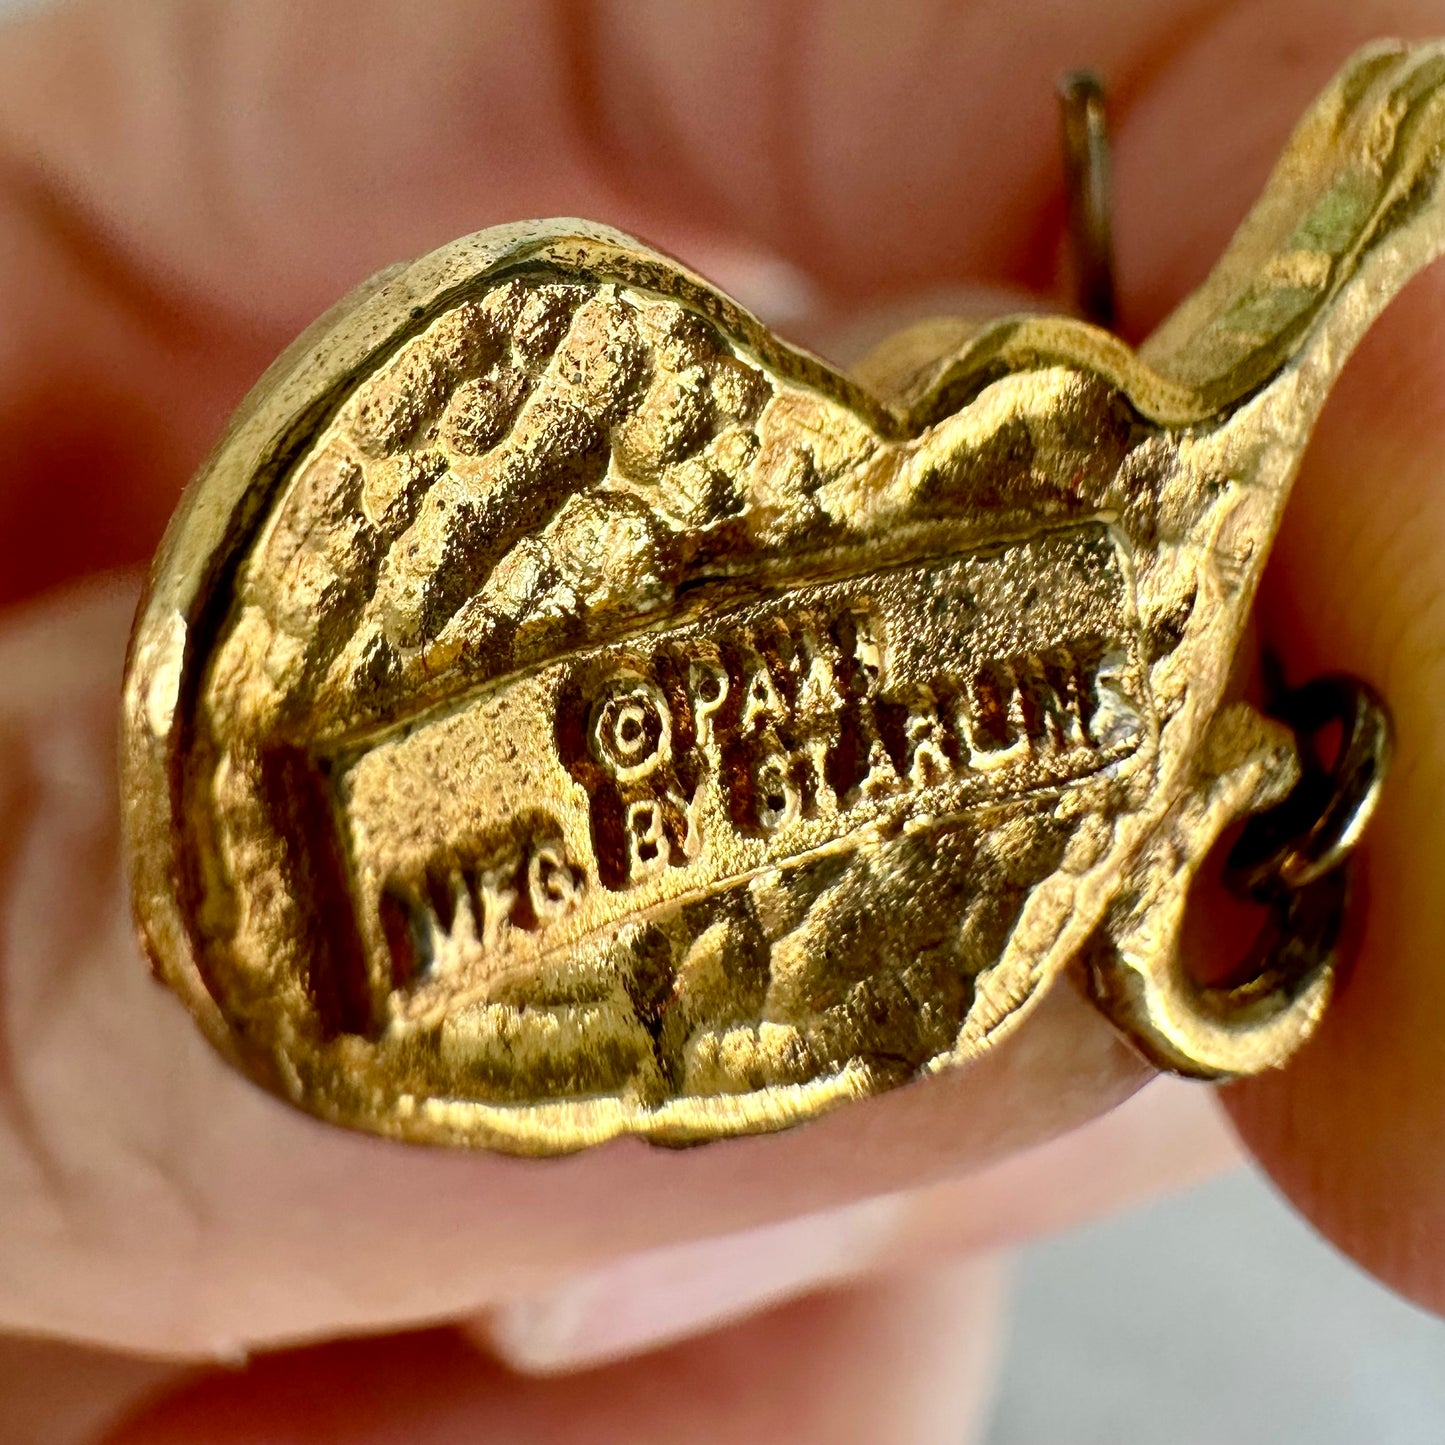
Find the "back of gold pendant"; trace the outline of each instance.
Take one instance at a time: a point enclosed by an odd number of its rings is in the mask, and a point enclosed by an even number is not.
[[[1200,1075],[1243,1073],[1281,1062],[1316,1020],[1328,991],[1333,929],[1311,921],[1309,949],[1281,947],[1243,989],[1208,992],[1182,978],[1176,936],[1192,876],[1224,828],[1289,795],[1301,769],[1291,729],[1226,700],[1226,681],[1307,431],[1344,357],[1388,297],[1445,244],[1438,169],[1445,133],[1445,50],[1378,47],[1357,57],[1304,120],[1265,196],[1213,277],[1137,355],[1103,331],[1068,318],[1003,320],[940,352],[919,332],[849,378],[781,342],[704,282],[626,236],[579,221],[532,223],[480,233],[378,279],[271,369],[172,522],[136,625],[125,692],[124,800],[138,919],[149,953],[219,1045],[264,1084],[326,1119],[408,1138],[548,1154],[630,1132],[676,1143],[776,1128],[979,1054],[1075,961],[1099,1003],[1156,1062]],[[1372,790],[1338,830],[1352,841]],[[1312,892],[1310,920],[1339,900]],[[1308,920],[1289,904],[1283,935]]]

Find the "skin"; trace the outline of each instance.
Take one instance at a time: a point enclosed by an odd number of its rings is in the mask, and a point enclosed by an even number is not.
[[[0,42],[0,699],[0,1328],[0,1436],[47,1441],[637,1439],[790,1440],[929,1440],[961,1431],[985,1388],[995,1282],[972,1254],[1193,1177],[1229,1156],[1200,1089],[1163,1085],[1076,1133],[1038,1143],[1081,1119],[1004,1063],[987,1086],[1019,1125],[984,1149],[959,1142],[979,1095],[943,1079],[784,1137],[680,1155],[605,1150],[578,1172],[408,1150],[322,1128],[250,1089],[205,1048],[175,1003],[148,981],[131,938],[117,864],[112,760],[115,692],[135,581],[186,478],[259,370],[305,324],[369,271],[479,227],[529,215],[594,214],[683,256],[795,336],[845,360],[870,321],[966,286],[1021,290],[1058,309],[1062,221],[1052,77],[1086,60],[1112,79],[1123,334],[1137,342],[1206,271],[1258,190],[1295,117],[1358,42],[1445,31],[1442,0],[895,5],[884,31],[871,4],[432,4],[356,0],[346,8],[263,0],[78,6],[9,26]],[[1435,268],[1396,303],[1349,366],[1312,444],[1267,577],[1259,628],[1294,677],[1339,667],[1370,677],[1393,702],[1400,736],[1396,773],[1367,845],[1354,967],[1320,1033],[1287,1070],[1219,1093],[1244,1147],[1314,1225],[1394,1289],[1445,1311],[1445,903],[1438,887],[1445,743],[1435,703],[1445,692],[1445,358],[1445,268]],[[1125,1096],[1145,1074],[1080,1012],[1080,1052],[1058,1068],[1097,1070],[1100,1104]],[[328,1338],[231,1374],[205,1362]],[[376,1344],[352,1336],[461,1321],[463,1326]],[[601,1363],[670,1339],[669,1353]]]

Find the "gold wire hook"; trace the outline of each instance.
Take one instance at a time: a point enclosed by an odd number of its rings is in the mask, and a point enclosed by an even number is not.
[[[1104,88],[1098,76],[1085,70],[1066,73],[1059,81],[1062,142],[1073,254],[1076,299],[1079,310],[1088,319],[1105,328],[1113,328],[1116,315],[1110,152],[1106,121]]]

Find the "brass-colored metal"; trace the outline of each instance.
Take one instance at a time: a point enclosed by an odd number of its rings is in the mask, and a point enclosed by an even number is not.
[[[1249,818],[1228,855],[1223,881],[1235,895],[1263,906],[1268,912],[1244,959],[1222,984],[1194,987],[1193,1006],[1220,1019],[1277,1011],[1280,1002],[1310,988],[1330,967],[1341,932],[1349,893],[1345,865],[1377,807],[1393,743],[1388,709],[1375,690],[1358,678],[1330,674],[1284,694],[1271,705],[1270,715],[1293,729],[1299,753],[1300,773],[1296,784],[1278,804]],[[1095,999],[1108,1010],[1125,978],[1110,969],[1106,966],[1088,976]],[[1192,1072],[1191,1061],[1145,1036],[1138,1041],[1146,1054],[1162,1067]],[[1318,735],[1336,725],[1341,733],[1334,758],[1328,765],[1318,753]]]
[[[1227,879],[1239,894],[1263,900],[1308,888],[1346,863],[1378,805],[1392,750],[1392,728],[1387,706],[1375,690],[1360,679],[1332,673],[1289,692],[1274,703],[1269,712],[1295,732],[1304,765],[1299,783],[1277,807],[1251,818],[1229,856]],[[1333,762],[1326,764],[1315,747],[1319,733],[1335,725],[1342,730]]]
[[[139,927],[152,959],[220,1047],[267,1086],[326,1119],[409,1138],[546,1154],[629,1133],[674,1143],[779,1127],[981,1054],[1070,966],[1151,1059],[1205,1077],[1247,1073],[1282,1062],[1314,1026],[1330,990],[1329,898],[1299,890],[1260,977],[1210,992],[1184,976],[1176,942],[1199,863],[1228,825],[1287,797],[1301,773],[1291,729],[1228,697],[1228,677],[1308,431],[1344,358],[1392,294],[1444,246],[1445,48],[1381,45],[1356,57],[1300,124],[1263,198],[1210,279],[1137,353],[1087,322],[1020,316],[979,328],[929,322],[888,343],[850,377],[784,344],[707,283],[624,235],[574,220],[498,227],[380,276],[295,343],[248,399],[172,523],[137,621],[125,685],[123,801]]]
[[[1098,326],[1113,327],[1116,312],[1111,173],[1104,90],[1097,75],[1080,71],[1067,74],[1060,83],[1061,128],[1076,297],[1080,313]]]

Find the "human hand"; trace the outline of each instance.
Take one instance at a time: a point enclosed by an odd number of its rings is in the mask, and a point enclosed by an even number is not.
[[[466,1330],[286,1355],[247,1376],[205,1376],[115,1439],[454,1439],[465,1433],[548,1439],[929,1440],[960,1433],[988,1368],[990,1270],[968,1257],[1197,1172],[1225,1155],[1194,1090],[1172,1085],[1055,1143],[1040,1143],[1134,1090],[1146,1073],[1085,1010],[1060,1003],[1049,1041],[775,1138],[674,1155],[627,1144],[550,1166],[414,1150],[328,1130],[260,1095],[213,1057],[139,963],[117,865],[112,760],[116,685],[134,584],[83,579],[148,557],[180,485],[258,370],[314,315],[375,267],[493,222],[558,212],[596,215],[662,243],[797,337],[829,350],[918,294],[973,284],[1055,292],[1061,224],[1052,77],[1085,60],[1113,78],[1124,330],[1138,340],[1201,275],[1256,192],[1295,115],[1360,39],[1445,28],[1439,4],[1260,4],[1217,16],[1183,4],[1005,7],[801,7],[527,6],[276,5],[148,2],[40,16],[0,40],[0,420],[5,600],[0,975],[7,1043],[0,1114],[6,1229],[0,1243],[0,1325],[72,1346],[11,1345],[16,1382],[50,1383],[38,1440],[92,1439],[178,1366],[125,1364],[100,1349],[198,1362],[306,1341],[464,1320]],[[1392,1285],[1445,1308],[1445,1059],[1436,1037],[1445,984],[1432,964],[1445,918],[1432,886],[1443,744],[1431,710],[1445,670],[1438,577],[1445,513],[1433,492],[1445,395],[1429,317],[1445,303],[1445,276],[1419,281],[1352,363],[1313,445],[1279,542],[1260,616],[1269,639],[1300,675],[1341,666],[1378,682],[1398,714],[1401,759],[1368,849],[1368,915],[1357,969],[1316,1041],[1285,1073],[1224,1092],[1247,1145],[1312,1219]],[[839,1280],[850,1287],[588,1375],[522,1380],[486,1359],[557,1371],[635,1351]]]

